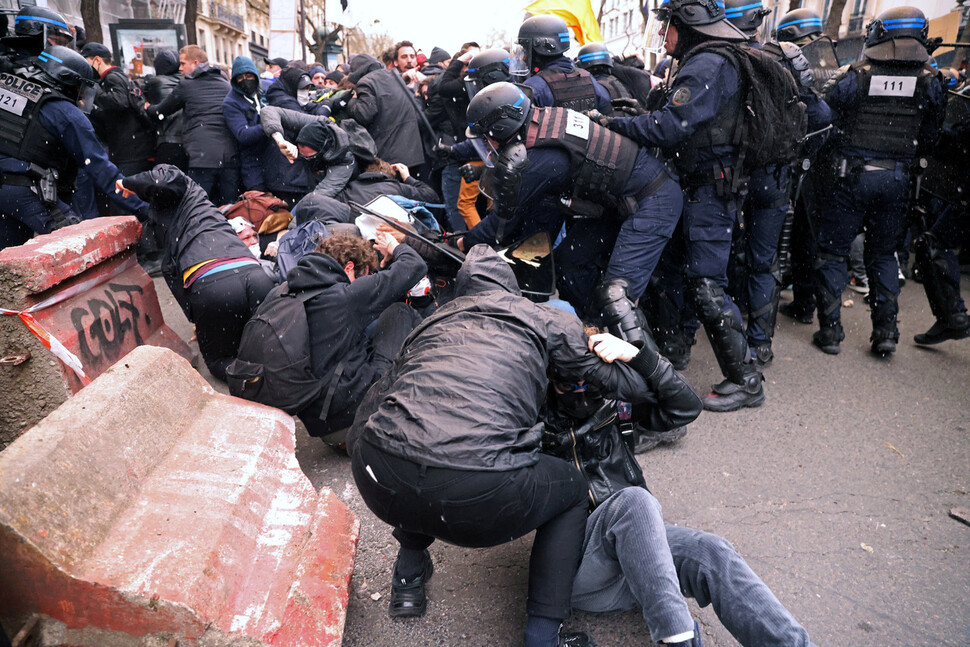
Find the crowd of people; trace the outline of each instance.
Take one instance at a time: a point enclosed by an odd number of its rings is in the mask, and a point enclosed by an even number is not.
[[[362,52],[332,69],[298,60],[236,58],[228,69],[212,64],[198,45],[155,52],[149,78],[132,79],[102,42],[82,42],[59,14],[42,7],[25,7],[0,45],[0,193],[0,248],[101,215],[136,214],[145,227],[136,254],[147,272],[162,275],[195,328],[206,367],[235,394],[298,414],[310,434],[351,455],[354,477],[366,505],[393,528],[401,549],[392,574],[390,616],[423,616],[434,538],[469,547],[494,546],[534,531],[524,643],[528,646],[593,645],[591,637],[560,631],[572,607],[598,612],[641,606],[653,640],[664,644],[701,645],[683,595],[710,605],[742,645],[810,645],[808,635],[723,538],[662,523],[659,505],[638,478],[616,487],[615,479],[544,450],[565,436],[630,466],[633,454],[681,437],[702,410],[723,412],[762,405],[777,312],[819,328],[812,341],[825,354],[840,352],[842,291],[848,287],[866,293],[872,319],[871,352],[883,358],[896,351],[899,277],[919,276],[936,322],[914,342],[926,345],[970,337],[957,251],[966,239],[968,124],[963,71],[937,68],[925,15],[915,7],[892,8],[871,21],[860,58],[842,66],[817,14],[803,8],[788,13],[773,34],[760,33],[766,10],[749,0],[665,0],[648,24],[649,45],[664,61],[649,71],[639,57],[617,58],[600,43],[587,44],[571,60],[569,29],[559,16],[527,18],[508,50],[467,42],[454,55],[436,46],[428,56],[404,39],[377,57]],[[538,235],[555,259],[555,300],[526,295],[514,266],[539,265],[536,255],[517,261],[507,250]],[[702,324],[724,376],[701,398],[681,375]],[[409,224],[363,226],[371,202],[390,197]],[[794,300],[780,305],[779,293],[791,284]],[[606,497],[593,496],[597,479],[607,481]]]

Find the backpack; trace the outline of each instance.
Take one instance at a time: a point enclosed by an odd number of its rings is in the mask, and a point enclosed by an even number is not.
[[[312,371],[309,331],[304,303],[327,289],[323,288],[294,294],[289,292],[287,282],[272,290],[244,327],[237,355],[227,368],[227,383],[231,395],[262,404],[278,408],[290,414],[297,414],[318,399],[326,385],[330,384],[322,409],[321,419],[325,419],[335,390],[343,369],[343,362],[338,363],[329,379],[317,378]]]
[[[296,266],[303,256],[314,251],[321,241],[329,236],[329,231],[323,222],[316,220],[310,220],[286,233],[279,239],[276,260],[280,275],[285,279],[291,269]]]
[[[239,201],[221,209],[228,221],[236,217],[242,217],[253,225],[253,229],[260,234],[276,233],[287,226],[292,216],[289,212],[287,203],[267,192],[259,191],[247,191],[241,195]]]
[[[797,85],[788,70],[766,53],[746,45],[735,45],[720,40],[696,46],[691,52],[691,56],[701,52],[711,52],[724,56],[735,65],[744,94],[741,122],[733,140],[740,147],[739,164],[747,171],[769,165],[790,163],[797,157],[800,142],[807,133],[806,105],[799,100]]]

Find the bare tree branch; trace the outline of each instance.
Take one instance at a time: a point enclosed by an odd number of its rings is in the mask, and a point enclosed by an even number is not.
[[[100,43],[104,42],[100,14],[100,4],[99,0],[81,0],[80,11],[87,41]]]
[[[824,32],[834,39],[838,38],[839,31],[842,21],[842,16],[847,0],[832,0],[828,17],[825,24]]]

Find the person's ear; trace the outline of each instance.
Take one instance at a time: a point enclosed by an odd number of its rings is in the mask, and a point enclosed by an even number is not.
[[[343,268],[346,275],[347,275],[351,282],[356,278],[355,267],[353,261],[348,261]]]

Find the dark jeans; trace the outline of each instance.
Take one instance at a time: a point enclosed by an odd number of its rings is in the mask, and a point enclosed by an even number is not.
[[[587,490],[585,480],[576,468],[564,460],[540,454],[536,464],[522,469],[501,472],[469,471],[422,466],[386,453],[363,440],[357,444],[352,457],[353,475],[362,498],[375,515],[395,528],[393,534],[403,548],[423,551],[437,538],[463,547],[487,547],[502,544],[536,530],[530,561],[527,611],[529,615],[563,619],[569,616],[571,590],[582,552],[587,506]]]
[[[217,207],[234,203],[239,195],[240,176],[238,167],[206,168],[198,168],[190,167],[187,173],[189,177],[203,188],[212,203]]]
[[[7,185],[0,188],[0,249],[23,244],[35,234],[46,234],[53,230],[54,222],[51,212],[29,188],[24,186]],[[58,206],[62,213],[69,217],[75,215],[70,207],[62,201],[58,201]]]
[[[201,354],[210,372],[219,379],[225,381],[227,365],[236,357],[244,326],[255,310],[275,284],[260,266],[254,264],[205,276],[195,281],[188,290],[188,300],[192,321],[196,326],[197,338]]]

